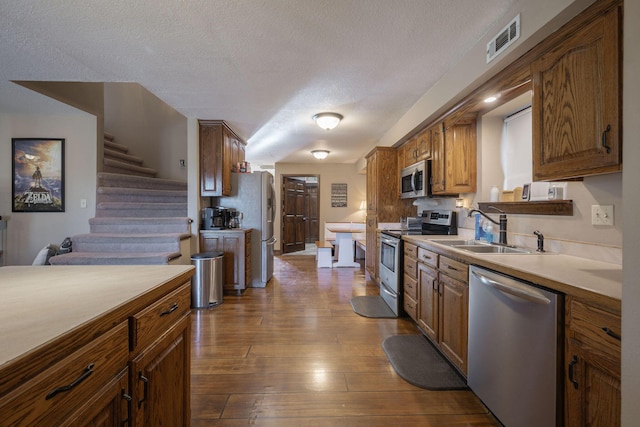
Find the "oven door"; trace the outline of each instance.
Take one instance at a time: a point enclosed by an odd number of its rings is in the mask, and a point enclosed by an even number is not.
[[[400,270],[400,245],[401,239],[381,234],[380,239],[379,268],[379,276],[382,283],[391,291],[398,294],[398,285]]]

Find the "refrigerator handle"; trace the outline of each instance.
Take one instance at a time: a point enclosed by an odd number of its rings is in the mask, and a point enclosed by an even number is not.
[[[272,237],[266,241],[266,244],[269,245],[274,245],[277,241],[278,240],[274,237]]]

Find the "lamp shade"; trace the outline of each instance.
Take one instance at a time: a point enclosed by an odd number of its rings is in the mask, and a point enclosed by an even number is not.
[[[343,116],[337,113],[325,112],[323,113],[319,113],[313,116],[313,119],[319,127],[328,131],[336,127],[340,122],[343,118]]]
[[[326,150],[314,150],[310,152],[312,153],[312,155],[317,159],[321,160],[326,158],[329,155],[330,151]]]

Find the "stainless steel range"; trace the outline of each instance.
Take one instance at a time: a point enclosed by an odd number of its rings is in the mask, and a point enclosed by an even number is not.
[[[402,312],[402,300],[403,290],[402,286],[403,268],[403,254],[402,235],[457,235],[457,216],[455,211],[447,210],[432,210],[423,212],[421,217],[407,218],[407,228],[400,230],[381,230],[379,246],[379,261],[380,295],[387,304],[398,317]]]

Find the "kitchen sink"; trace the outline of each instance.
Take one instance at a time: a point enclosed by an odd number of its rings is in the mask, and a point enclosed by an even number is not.
[[[488,244],[476,244],[472,245],[458,245],[454,246],[455,248],[470,251],[470,252],[486,254],[488,253],[505,254],[529,254],[533,252],[532,250],[521,248]]]
[[[484,254],[530,254],[535,252],[534,250],[525,248],[510,246],[506,246],[473,240],[446,240],[431,240],[431,242],[453,247],[457,249],[465,250],[470,252]]]

